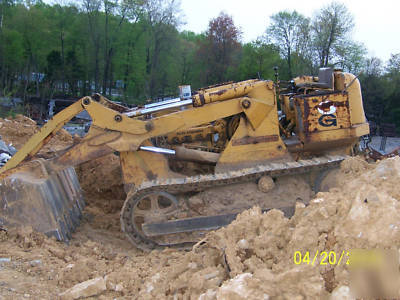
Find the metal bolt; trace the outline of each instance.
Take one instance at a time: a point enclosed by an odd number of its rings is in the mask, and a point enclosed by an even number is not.
[[[149,121],[145,124],[145,128],[148,132],[154,129],[154,124],[150,121]]]
[[[114,120],[117,122],[121,122],[122,120],[122,116],[120,115],[115,115]]]
[[[84,106],[85,105],[89,105],[90,103],[90,99],[88,98],[84,98],[83,101]]]
[[[99,102],[100,100],[100,95],[96,93],[97,94],[92,95],[92,97],[95,101]]]
[[[244,100],[242,103],[242,107],[246,109],[247,109],[251,106],[251,102],[248,100]]]

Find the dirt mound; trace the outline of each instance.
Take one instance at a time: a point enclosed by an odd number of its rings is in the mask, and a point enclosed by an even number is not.
[[[111,154],[92,161],[87,162],[80,165],[75,168],[77,172],[79,181],[84,192],[87,204],[94,209],[99,209],[106,213],[114,213],[119,212],[126,197],[124,190],[119,157],[115,154]]]
[[[4,119],[0,118],[0,134],[3,140],[8,144],[12,144],[16,149],[20,149],[29,139],[33,135],[38,132],[40,128],[37,126],[36,122],[29,118],[22,115],[18,115],[14,118],[6,118]],[[61,150],[73,144],[73,139],[71,135],[65,130],[61,128],[56,134],[49,142],[39,153],[43,154],[49,152],[53,152]]]
[[[120,181],[118,157],[109,156],[84,165],[81,174],[84,189],[91,190],[88,210],[84,220],[68,246],[27,229],[22,231],[4,233],[0,231],[0,274],[0,293],[7,298],[22,298],[27,294],[34,298],[53,299],[69,288],[92,279],[103,278],[107,289],[96,296],[100,299],[112,299],[118,297],[148,299],[158,298],[201,299],[350,299],[351,269],[346,263],[336,264],[342,251],[351,251],[358,248],[369,249],[394,249],[398,253],[400,246],[400,186],[400,157],[387,159],[376,164],[368,164],[360,158],[351,158],[342,163],[340,170],[330,173],[328,182],[331,186],[329,191],[319,193],[306,205],[298,199],[295,216],[288,220],[279,210],[273,210],[263,214],[257,206],[244,212],[229,226],[210,233],[189,252],[170,249],[143,253],[129,244],[119,229],[118,212],[101,204],[101,197],[112,199],[119,198],[113,194]],[[336,263],[323,265],[321,256],[317,255],[316,264],[311,264],[316,251],[336,252],[337,258]],[[364,282],[368,286],[384,292],[391,288],[374,276]],[[310,261],[304,260],[296,264],[293,257],[297,250],[304,256],[309,251]],[[252,197],[242,186],[235,191],[243,197]],[[198,197],[212,198],[206,191]],[[293,183],[292,190],[301,189]],[[392,261],[398,272],[398,264]],[[389,276],[398,281],[398,276]],[[400,287],[399,282],[395,282],[395,287]]]
[[[0,294],[6,299],[20,299],[24,298],[43,299],[56,299],[60,293],[75,285],[97,277],[104,277],[108,289],[101,294],[100,299],[113,299],[125,295],[128,299],[137,298],[137,292],[146,287],[146,282],[150,281],[154,271],[159,271],[173,264],[177,264],[185,252],[167,250],[162,252],[143,253],[132,246],[121,233],[110,230],[102,230],[94,229],[86,220],[68,245],[47,237],[28,228],[13,230],[8,232],[0,231]],[[124,279],[129,277],[129,281]]]
[[[385,160],[374,166],[368,165],[360,159],[355,158],[345,161],[336,176],[339,181],[345,181],[344,185],[332,189],[328,192],[318,194],[306,208],[302,203],[297,204],[295,216],[289,220],[279,211],[275,210],[262,214],[259,208],[254,208],[243,213],[228,227],[209,233],[206,238],[177,265],[172,266],[154,275],[158,278],[147,290],[143,289],[140,295],[144,297],[149,293],[154,297],[174,296],[207,299],[261,299],[324,298],[333,292],[333,297],[345,293],[349,294],[350,276],[350,267],[345,263],[320,265],[320,255],[315,265],[305,262],[294,264],[294,253],[299,250],[303,255],[308,251],[312,260],[315,253],[329,252],[334,251],[339,257],[342,251],[351,251],[358,248],[367,249],[393,249],[398,253],[400,246],[400,189],[398,183],[400,179],[400,157]],[[374,278],[366,286],[374,284],[376,290],[386,292],[389,288]],[[398,288],[400,284],[398,273],[393,286]]]

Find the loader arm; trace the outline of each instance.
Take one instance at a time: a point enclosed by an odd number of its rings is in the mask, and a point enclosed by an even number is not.
[[[238,91],[235,98],[234,91],[228,89],[226,94],[205,95],[205,103],[200,103],[199,97],[194,97],[193,104],[186,105],[186,109],[164,115],[148,120],[129,117],[129,112],[121,110],[121,106],[115,107],[112,102],[97,94],[91,97],[84,97],[57,114],[32,137],[0,171],[0,179],[18,171],[18,167],[26,158],[31,158],[47,143],[49,139],[71,119],[82,111],[86,110],[92,119],[92,124],[87,135],[80,143],[73,146],[58,157],[48,162],[51,166],[50,171],[57,171],[67,167],[76,165],[108,154],[116,151],[121,152],[137,151],[146,140],[180,130],[184,130],[230,116],[244,113],[255,130],[276,105],[275,98],[262,101],[247,96],[241,97],[244,93],[242,89]],[[251,88],[255,89],[272,90],[271,82],[265,81],[260,81],[252,84]]]
[[[74,117],[86,109],[84,105],[87,101],[96,101],[104,107],[110,108],[116,112],[124,113],[130,109],[112,102],[99,94],[95,94],[91,97],[84,97],[69,106],[58,113],[35,134],[23,146],[0,170],[0,179],[4,177],[3,173],[20,165],[25,159],[34,157],[60,129]]]

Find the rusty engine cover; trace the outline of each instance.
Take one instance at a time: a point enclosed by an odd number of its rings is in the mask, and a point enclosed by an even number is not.
[[[347,129],[351,127],[349,106],[348,93],[344,92],[329,92],[329,93],[305,95],[296,96],[294,99],[297,112],[297,119],[299,127],[299,135],[303,134],[306,139],[311,139],[312,135],[324,131],[328,131],[340,129]]]

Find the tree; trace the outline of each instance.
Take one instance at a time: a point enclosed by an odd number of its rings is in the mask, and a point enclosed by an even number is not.
[[[66,64],[65,72],[65,76],[68,82],[69,87],[72,94],[73,95],[77,95],[78,93],[78,87],[77,87],[79,78],[82,78],[82,67],[79,62],[75,51],[71,50],[67,52],[66,57],[65,66]]]
[[[180,4],[175,0],[145,0],[144,5],[145,29],[147,34],[146,55],[146,74],[147,84],[145,86],[148,98],[165,94],[169,78],[165,64],[167,63],[166,58],[162,60],[162,56],[169,56],[173,50],[173,46],[177,41],[178,35],[177,28],[181,24],[180,13]]]
[[[301,57],[305,57],[309,48],[309,43],[310,39],[309,34],[309,19],[294,11],[290,12],[286,11],[282,11],[270,16],[271,24],[267,30],[267,37],[271,39],[274,44],[279,48],[282,54],[286,59],[288,67],[289,78],[293,78],[293,65],[292,67],[293,56]]]
[[[371,58],[366,60],[364,71],[359,78],[361,83],[363,99],[364,109],[369,120],[380,124],[382,116],[384,112],[385,106],[383,100],[386,96],[385,80],[382,76],[382,61],[377,58]]]
[[[344,4],[333,2],[320,10],[313,18],[311,27],[313,36],[313,46],[319,61],[319,67],[327,67],[336,56],[340,56],[340,52],[339,49],[344,48],[346,43],[349,41],[349,34],[354,26],[354,22],[352,16]]]
[[[367,60],[364,73],[360,77],[362,87],[364,107],[367,117],[379,126],[383,123],[395,123],[398,128],[400,127],[400,94],[399,90],[400,84],[400,54],[393,54],[387,63],[384,71],[381,60],[377,58],[372,58]]]
[[[101,0],[83,0],[83,8],[86,13],[88,21],[89,33],[92,44],[94,55],[92,56],[94,61],[94,80],[95,90],[98,91],[99,89],[99,84],[100,80],[99,76],[100,68],[100,52],[101,34],[99,28],[100,18]]]
[[[190,83],[193,79],[193,73],[195,69],[194,61],[194,57],[197,49],[197,44],[202,37],[196,35],[194,32],[185,31],[180,34],[179,46],[180,44],[179,51],[180,65],[181,69],[180,74],[181,72],[180,79],[180,84],[185,84]]]
[[[65,64],[66,40],[67,36],[71,31],[70,27],[74,22],[76,16],[79,10],[74,6],[70,6],[57,4],[50,8],[50,10],[54,17],[55,26],[52,27],[59,39],[62,69],[61,79],[62,81],[62,91],[64,95],[66,92],[65,76],[66,68]]]
[[[400,53],[392,54],[385,68],[387,73],[385,77],[387,81],[387,90],[390,91],[388,96],[385,100],[385,110],[386,114],[390,117],[390,122],[396,123],[397,127],[400,128]]]
[[[209,22],[209,24],[204,41],[200,47],[198,54],[204,65],[204,70],[205,74],[204,83],[211,84],[227,81],[230,76],[227,71],[234,66],[235,61],[235,57],[238,53],[241,47],[240,41],[241,35],[241,31],[234,24],[232,17],[222,12],[219,15],[219,16]]]
[[[256,41],[243,45],[241,60],[240,65],[240,79],[255,78],[259,77],[264,78],[274,78],[274,72],[273,67],[278,66],[285,62],[280,58],[279,52],[279,48],[272,44],[266,43],[260,39],[256,40]]]
[[[382,60],[376,57],[372,57],[365,60],[364,69],[364,74],[367,76],[373,76],[378,77],[382,75],[383,69],[382,64]]]
[[[386,67],[386,71],[390,74],[395,76],[399,76],[400,74],[400,53],[396,54],[392,54],[388,62]]]
[[[337,60],[336,65],[342,69],[348,72],[355,74],[359,73],[365,66],[366,62],[365,57],[367,53],[367,50],[363,44],[359,43],[349,40],[350,41],[343,42],[341,46],[339,44],[335,51],[337,56]]]

